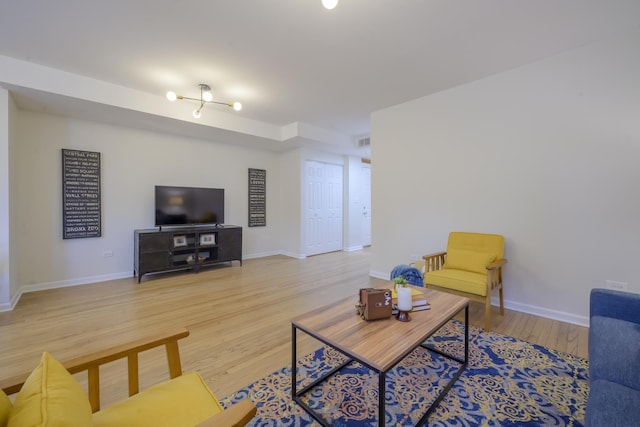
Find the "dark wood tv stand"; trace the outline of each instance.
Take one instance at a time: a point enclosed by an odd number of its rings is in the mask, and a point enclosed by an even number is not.
[[[140,284],[143,274],[185,269],[190,269],[195,272],[199,272],[199,267],[238,260],[242,266],[242,227],[230,225],[222,226],[170,227],[152,229],[134,230],[134,274]]]

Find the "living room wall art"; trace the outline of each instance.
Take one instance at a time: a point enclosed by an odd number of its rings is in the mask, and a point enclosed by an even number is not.
[[[62,149],[63,219],[63,239],[101,237],[101,184],[100,177],[101,161],[99,152],[82,151],[78,150]]]
[[[248,179],[248,227],[261,226],[266,226],[266,170],[249,168],[248,171],[249,174]]]

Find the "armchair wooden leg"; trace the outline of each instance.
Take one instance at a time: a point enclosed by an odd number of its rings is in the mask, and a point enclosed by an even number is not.
[[[503,315],[504,315],[504,308],[503,293],[503,289],[501,286],[499,290],[500,309],[500,314]]]
[[[486,332],[490,330],[491,320],[491,301],[490,294],[488,294],[485,301],[485,324],[484,328]]]

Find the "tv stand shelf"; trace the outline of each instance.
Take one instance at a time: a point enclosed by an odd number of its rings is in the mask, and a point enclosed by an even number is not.
[[[231,225],[224,226],[209,226],[135,230],[134,235],[134,274],[140,284],[143,274],[185,269],[190,269],[195,272],[199,272],[199,267],[238,260],[242,266],[242,227]]]

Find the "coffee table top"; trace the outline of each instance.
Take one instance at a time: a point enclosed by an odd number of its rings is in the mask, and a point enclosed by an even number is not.
[[[372,321],[365,321],[356,313],[357,296],[347,298],[330,305],[316,309],[292,319],[292,324],[312,336],[336,348],[355,359],[381,372],[387,371],[452,318],[470,302],[468,298],[424,288],[418,288],[425,293],[431,309],[410,313],[411,322],[399,322],[394,317]]]

